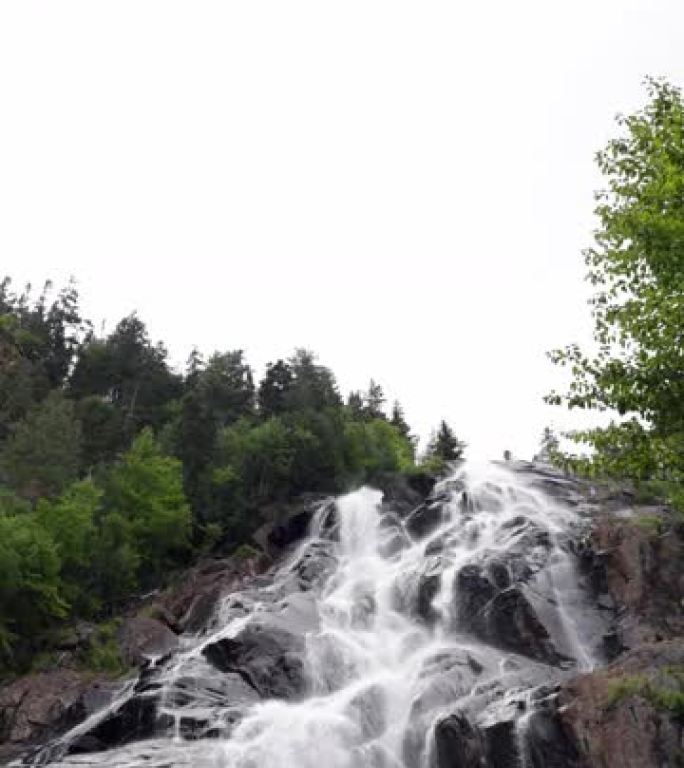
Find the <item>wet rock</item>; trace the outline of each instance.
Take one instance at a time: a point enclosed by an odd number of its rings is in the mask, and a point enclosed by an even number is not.
[[[374,617],[376,613],[377,605],[374,595],[370,592],[357,595],[351,610],[351,626],[356,629],[370,629],[372,625]]]
[[[387,727],[386,711],[387,707],[386,695],[384,689],[378,685],[374,685],[360,692],[353,697],[347,706],[346,711],[353,721],[359,724],[362,741],[368,741],[380,737]]]
[[[336,503],[332,500],[325,504],[318,514],[320,514],[320,537],[332,541],[339,541],[339,532],[340,525],[339,516]]]
[[[166,719],[158,717],[157,710],[158,701],[154,691],[138,693],[123,703],[118,709],[111,713],[87,732],[72,740],[66,747],[67,754],[79,754],[99,751],[149,737],[168,729],[170,722]]]
[[[266,620],[254,620],[247,625],[233,638],[224,638],[206,646],[202,652],[209,662],[222,672],[231,672],[239,674],[260,696],[286,699],[297,698],[303,694],[306,688],[304,661],[305,644],[302,636],[291,632]]]
[[[483,666],[470,652],[457,648],[444,650],[426,658],[420,673],[415,696],[411,704],[408,725],[402,744],[402,752],[406,765],[410,768],[423,768],[428,758],[430,766],[437,768],[435,749],[434,723],[443,718],[445,710],[473,690],[475,682],[484,670]],[[445,734],[443,745],[448,741]],[[428,754],[424,753],[428,746]]]
[[[307,590],[321,585],[335,568],[337,564],[337,560],[333,553],[332,542],[315,540],[310,542],[292,569],[298,580],[299,589]]]
[[[405,524],[406,529],[414,538],[423,538],[433,531],[442,524],[443,520],[445,499],[441,499],[436,501],[428,501],[418,507],[411,512],[406,519]]]
[[[525,596],[522,586],[501,587],[509,581],[507,568],[498,562],[493,562],[487,569],[489,575],[485,575],[485,568],[479,565],[466,565],[456,574],[454,587],[456,625],[459,630],[472,633],[481,639],[525,656],[552,664],[558,663],[563,659],[554,647],[547,630],[539,619],[534,609]]]
[[[523,735],[528,765],[532,768],[583,768],[582,758],[572,736],[567,733],[556,713],[553,703],[542,703],[530,715],[526,721]]]
[[[91,728],[64,746],[64,752],[71,754],[80,754],[100,751],[125,745],[135,741],[169,734],[176,726],[176,721],[166,710],[175,709],[178,713],[178,727],[184,738],[194,739],[221,735],[212,712],[217,707],[222,715],[221,726],[225,725],[224,720],[230,714],[235,723],[243,716],[248,706],[256,702],[258,697],[254,690],[237,674],[215,674],[211,676],[206,672],[196,672],[192,677],[179,677],[168,687],[163,684],[162,666],[149,666],[143,671],[130,696],[115,709],[108,712]]]
[[[479,768],[482,764],[482,741],[480,733],[471,724],[463,714],[458,713],[447,716],[436,723],[434,730],[434,750],[431,756],[430,768]]]
[[[383,515],[379,522],[378,527],[380,534],[378,547],[378,551],[380,555],[386,558],[390,558],[396,555],[403,550],[411,545],[411,541],[405,530],[400,518],[395,514],[391,512]]]
[[[424,556],[427,557],[443,553],[453,542],[453,534],[450,530],[443,533],[432,538],[426,545],[424,551]]]
[[[486,608],[498,591],[497,587],[484,575],[483,568],[479,565],[470,564],[461,568],[455,576],[454,591],[456,603],[455,613],[459,630],[482,636],[487,634]]]
[[[448,562],[439,555],[426,559],[418,570],[400,573],[394,585],[394,602],[396,609],[429,624],[437,618],[437,613],[432,605],[441,585],[442,573]]]
[[[553,664],[557,664],[563,659],[553,646],[548,633],[520,588],[512,587],[498,593],[486,607],[486,634],[488,639],[500,646],[532,658]]]
[[[139,665],[151,658],[158,658],[166,655],[178,647],[178,637],[164,624],[156,619],[143,616],[124,619],[117,632],[117,637],[122,658],[127,665]]]
[[[495,560],[491,560],[487,566],[487,574],[489,579],[497,589],[505,589],[511,585],[511,580],[508,568],[505,563]]]
[[[515,720],[505,720],[482,727],[482,736],[484,744],[485,765],[489,768],[520,768],[519,745]]]
[[[404,476],[396,473],[385,473],[375,479],[374,483],[383,493],[383,508],[404,516],[409,513],[425,499],[434,484],[434,478],[425,477],[421,480],[417,478],[408,479]]]
[[[410,546],[411,542],[404,532],[399,529],[391,529],[382,538],[378,545],[378,553],[383,557],[389,559],[393,558],[406,548]]]
[[[264,541],[264,549],[272,557],[277,557],[294,544],[305,538],[315,514],[320,511],[322,507],[330,512],[334,506],[333,500],[314,495],[292,504],[278,513],[276,522],[268,524],[265,529]],[[330,517],[329,521],[333,522],[334,518]]]
[[[441,570],[435,570],[422,574],[419,582],[416,607],[416,615],[428,623],[432,623],[437,618],[437,614],[433,606],[434,599],[439,591],[441,583]]]

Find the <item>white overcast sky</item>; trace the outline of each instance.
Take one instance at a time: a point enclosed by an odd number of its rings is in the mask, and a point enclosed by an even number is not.
[[[564,428],[578,423],[573,416],[542,404],[542,395],[560,379],[543,352],[552,347],[591,336],[581,249],[591,241],[593,191],[600,185],[592,156],[615,131],[613,117],[642,105],[644,74],[662,75],[684,84],[684,1],[620,0],[441,2],[290,0],[235,2],[13,0],[0,3],[0,272],[34,284],[77,276],[88,315],[111,326],[134,308],[181,362],[195,343],[203,350],[244,348],[256,369],[299,346],[311,347],[337,374],[343,390],[364,387],[371,375],[403,403],[410,423],[424,436],[444,417],[478,454],[531,456],[545,423]]]

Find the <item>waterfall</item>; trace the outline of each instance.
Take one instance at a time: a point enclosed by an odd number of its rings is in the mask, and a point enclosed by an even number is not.
[[[145,673],[151,682],[126,695],[153,699],[156,725],[150,737],[102,752],[92,751],[83,737],[111,717],[111,706],[56,742],[36,758],[37,763],[55,766],[274,768],[446,768],[455,750],[470,750],[485,765],[527,765],[526,729],[536,703],[555,682],[600,663],[601,620],[582,589],[569,543],[586,525],[578,509],[545,493],[535,471],[516,472],[504,465],[467,463],[437,485],[427,502],[406,515],[383,501],[382,492],[364,487],[323,506],[312,522],[310,535],[269,577],[225,598],[212,626],[198,635],[184,637],[181,650]]]

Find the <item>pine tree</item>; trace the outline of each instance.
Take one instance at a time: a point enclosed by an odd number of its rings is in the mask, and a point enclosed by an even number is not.
[[[381,386],[371,379],[366,393],[364,399],[365,410],[367,418],[372,419],[386,419],[383,409],[385,399],[383,390]]]
[[[434,457],[446,462],[454,461],[462,459],[466,444],[458,439],[445,420],[442,420],[436,434],[433,435],[427,449],[427,456]]]

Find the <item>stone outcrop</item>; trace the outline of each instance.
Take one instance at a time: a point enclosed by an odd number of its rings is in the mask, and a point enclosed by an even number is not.
[[[197,632],[207,627],[221,598],[225,595],[241,588],[250,580],[267,569],[270,561],[263,554],[255,551],[253,556],[236,558],[208,559],[188,570],[176,586],[164,592],[151,602],[149,610],[160,613],[165,617],[165,622],[172,630],[180,632]]]
[[[103,679],[72,670],[59,670],[28,675],[18,679],[0,690],[0,762],[7,760],[31,747],[42,743],[81,721],[95,710],[107,703],[121,686]]]
[[[579,544],[579,554],[600,605],[614,614],[613,627],[606,638],[608,655],[612,657],[641,644],[684,636],[684,544],[682,536],[683,523],[675,521],[664,507],[634,507],[629,517],[618,517],[604,513],[599,515],[589,537]]]
[[[680,639],[643,646],[629,653],[603,670],[577,677],[563,686],[558,698],[556,719],[565,740],[573,745],[579,755],[574,763],[557,763],[564,768],[602,766],[606,768],[659,768],[680,766],[684,758],[683,723],[684,717],[684,644]]]
[[[167,626],[157,619],[146,616],[138,616],[124,619],[116,634],[122,659],[129,666],[138,666],[151,659],[158,658],[166,655],[177,648],[179,643],[177,635]]]

